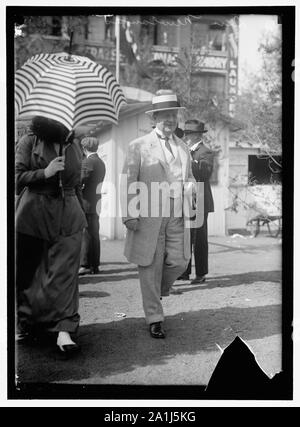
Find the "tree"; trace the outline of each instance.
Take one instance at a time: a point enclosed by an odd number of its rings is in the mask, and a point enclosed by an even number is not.
[[[262,59],[262,67],[260,71],[256,73],[247,73],[245,77],[248,83],[238,98],[237,109],[237,118],[241,120],[244,124],[244,129],[236,134],[237,143],[242,140],[252,144],[259,144],[263,152],[267,155],[272,156],[272,153],[281,153],[281,111],[282,107],[281,58],[281,33],[273,33],[266,34],[260,44],[259,49]]]
[[[16,17],[15,32],[15,65],[16,69],[20,68],[26,60],[35,55],[41,53],[51,53],[60,52],[69,49],[70,36],[72,32],[76,32],[76,36],[80,38],[84,32],[87,22],[87,16],[23,16],[21,17]],[[77,53],[76,50],[79,46],[74,41],[72,53]]]
[[[262,61],[261,69],[257,73],[244,72],[244,77],[246,81],[237,101],[236,118],[243,123],[243,128],[230,137],[238,144],[245,141],[250,145],[258,146],[260,150],[259,158],[267,159],[272,178],[267,189],[263,186],[257,185],[255,177],[247,176],[233,176],[228,188],[232,204],[226,209],[237,212],[241,209],[247,210],[250,217],[249,227],[255,226],[254,234],[257,233],[256,217],[267,224],[269,229],[273,226],[276,237],[281,229],[281,187],[278,178],[282,168],[280,158],[282,149],[281,130],[282,89],[281,52],[281,34],[279,30],[265,33],[260,43],[259,50]],[[270,218],[278,218],[274,221],[270,222]]]

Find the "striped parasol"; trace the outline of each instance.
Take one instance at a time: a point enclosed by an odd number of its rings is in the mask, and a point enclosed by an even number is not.
[[[37,115],[58,121],[71,130],[82,124],[90,122],[107,121],[117,124],[120,107],[126,103],[125,97],[113,74],[104,67],[88,58],[69,54],[65,52],[50,54],[38,54],[29,59],[15,74],[15,90],[16,96],[15,100],[16,112],[19,119]]]

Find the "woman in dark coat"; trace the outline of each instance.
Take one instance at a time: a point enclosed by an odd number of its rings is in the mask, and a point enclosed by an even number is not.
[[[60,143],[65,141],[68,131],[60,124],[52,120],[36,116],[32,122],[31,131],[21,138],[16,148],[16,188],[18,196],[16,211],[16,278],[18,330],[20,334],[35,334],[48,331],[57,335],[57,349],[65,354],[71,354],[79,348],[71,336],[77,332],[80,317],[78,313],[79,298],[78,289],[78,276],[82,231],[86,224],[85,216],[82,207],[80,188],[80,176],[82,153],[79,147],[74,143],[66,147],[64,156],[59,156]],[[61,178],[62,190],[59,184],[59,174]]]

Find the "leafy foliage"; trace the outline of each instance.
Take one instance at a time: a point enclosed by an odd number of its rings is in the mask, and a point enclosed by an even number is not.
[[[58,26],[58,21],[55,16],[22,16],[22,23],[16,21],[15,32],[15,63],[16,69],[20,68],[26,60],[35,55],[41,53],[53,53],[62,51],[68,49],[71,33],[76,31],[78,37],[82,36],[87,20],[87,16],[64,16],[62,23],[63,23],[62,27]]]
[[[245,125],[243,130],[237,133],[236,138],[237,141],[246,141],[251,145],[255,143],[260,145],[261,149],[269,155],[274,152],[281,153],[281,110],[282,106],[281,57],[281,33],[271,33],[266,35],[264,40],[262,40],[259,48],[262,58],[262,67],[260,72],[246,74],[247,84],[243,91],[238,98],[237,109],[237,116]]]

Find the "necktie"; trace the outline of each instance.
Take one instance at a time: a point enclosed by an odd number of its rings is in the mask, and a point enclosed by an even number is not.
[[[169,138],[167,137],[164,139],[166,148],[168,149],[172,156],[173,156],[173,154],[169,140]]]
[[[169,137],[164,137],[161,135],[157,133],[157,135],[160,139],[164,141],[165,145],[165,146],[171,154],[173,158],[174,157],[171,147],[169,140]]]

